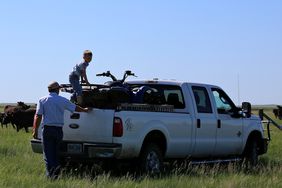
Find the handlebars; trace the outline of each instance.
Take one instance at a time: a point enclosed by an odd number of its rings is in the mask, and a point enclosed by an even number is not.
[[[126,79],[128,76],[132,76],[137,77],[134,73],[129,70],[126,70],[123,76],[123,79],[122,80],[118,80],[114,75],[112,75],[110,71],[105,72],[97,74],[95,75],[97,76],[112,77],[110,78],[114,81],[117,81],[123,83]]]
[[[117,81],[116,77],[111,74],[110,71],[106,71],[108,72],[99,73],[101,74],[96,74],[96,76],[101,76],[108,77],[112,77],[110,78],[114,81]]]

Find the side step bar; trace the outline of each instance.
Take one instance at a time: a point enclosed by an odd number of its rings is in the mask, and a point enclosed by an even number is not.
[[[215,160],[202,160],[196,161],[198,160],[194,161],[191,161],[192,166],[193,165],[206,164],[211,164],[222,163],[237,162],[241,161],[243,159],[241,158],[233,158],[231,159],[225,159],[219,160],[221,159]]]

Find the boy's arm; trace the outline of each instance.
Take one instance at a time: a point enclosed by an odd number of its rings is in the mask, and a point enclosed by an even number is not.
[[[92,111],[92,108],[88,107],[87,108],[83,108],[77,105],[76,106],[75,111],[78,112],[88,112]]]
[[[88,85],[90,85],[90,84],[87,78],[86,70],[82,71],[81,77],[82,83],[84,82]]]

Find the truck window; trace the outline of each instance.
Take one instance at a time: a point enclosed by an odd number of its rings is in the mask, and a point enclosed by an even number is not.
[[[143,96],[143,100],[141,100],[141,103],[156,104],[160,104],[162,105],[167,104],[172,105],[177,109],[184,109],[185,105],[183,95],[181,89],[182,88],[178,86],[162,85],[156,85],[152,84],[140,85],[135,84],[137,85],[132,85],[130,86],[135,93],[138,93],[138,90],[143,87],[144,88],[145,86],[148,90],[148,92],[145,92]]]
[[[214,113],[212,112],[211,103],[208,94],[208,93],[205,87],[193,86],[192,88],[194,96],[194,97],[196,104],[198,113]]]
[[[173,105],[174,105],[175,108],[184,108],[182,94],[181,96],[181,91],[179,90],[164,90],[164,95],[166,100],[166,104]]]
[[[212,91],[216,104],[217,110],[219,114],[227,114],[232,111],[232,109],[236,108],[234,104],[230,98],[229,98],[225,92],[219,89],[213,88]]]

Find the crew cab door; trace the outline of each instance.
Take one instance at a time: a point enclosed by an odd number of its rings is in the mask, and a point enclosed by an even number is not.
[[[194,149],[192,155],[194,157],[207,157],[212,156],[215,148],[216,141],[217,121],[216,114],[214,113],[213,112],[211,103],[210,98],[208,92],[206,88],[202,86],[192,86],[192,89],[195,101],[195,114],[196,120],[193,126],[195,126],[196,131],[195,132],[195,144]]]
[[[220,156],[239,154],[242,152],[242,141],[243,133],[242,128],[243,122],[242,118],[238,115],[238,111],[237,108],[232,101],[224,91],[218,88],[212,88],[213,98],[214,101],[216,105],[217,117],[217,128],[216,145],[214,153],[215,155]]]

